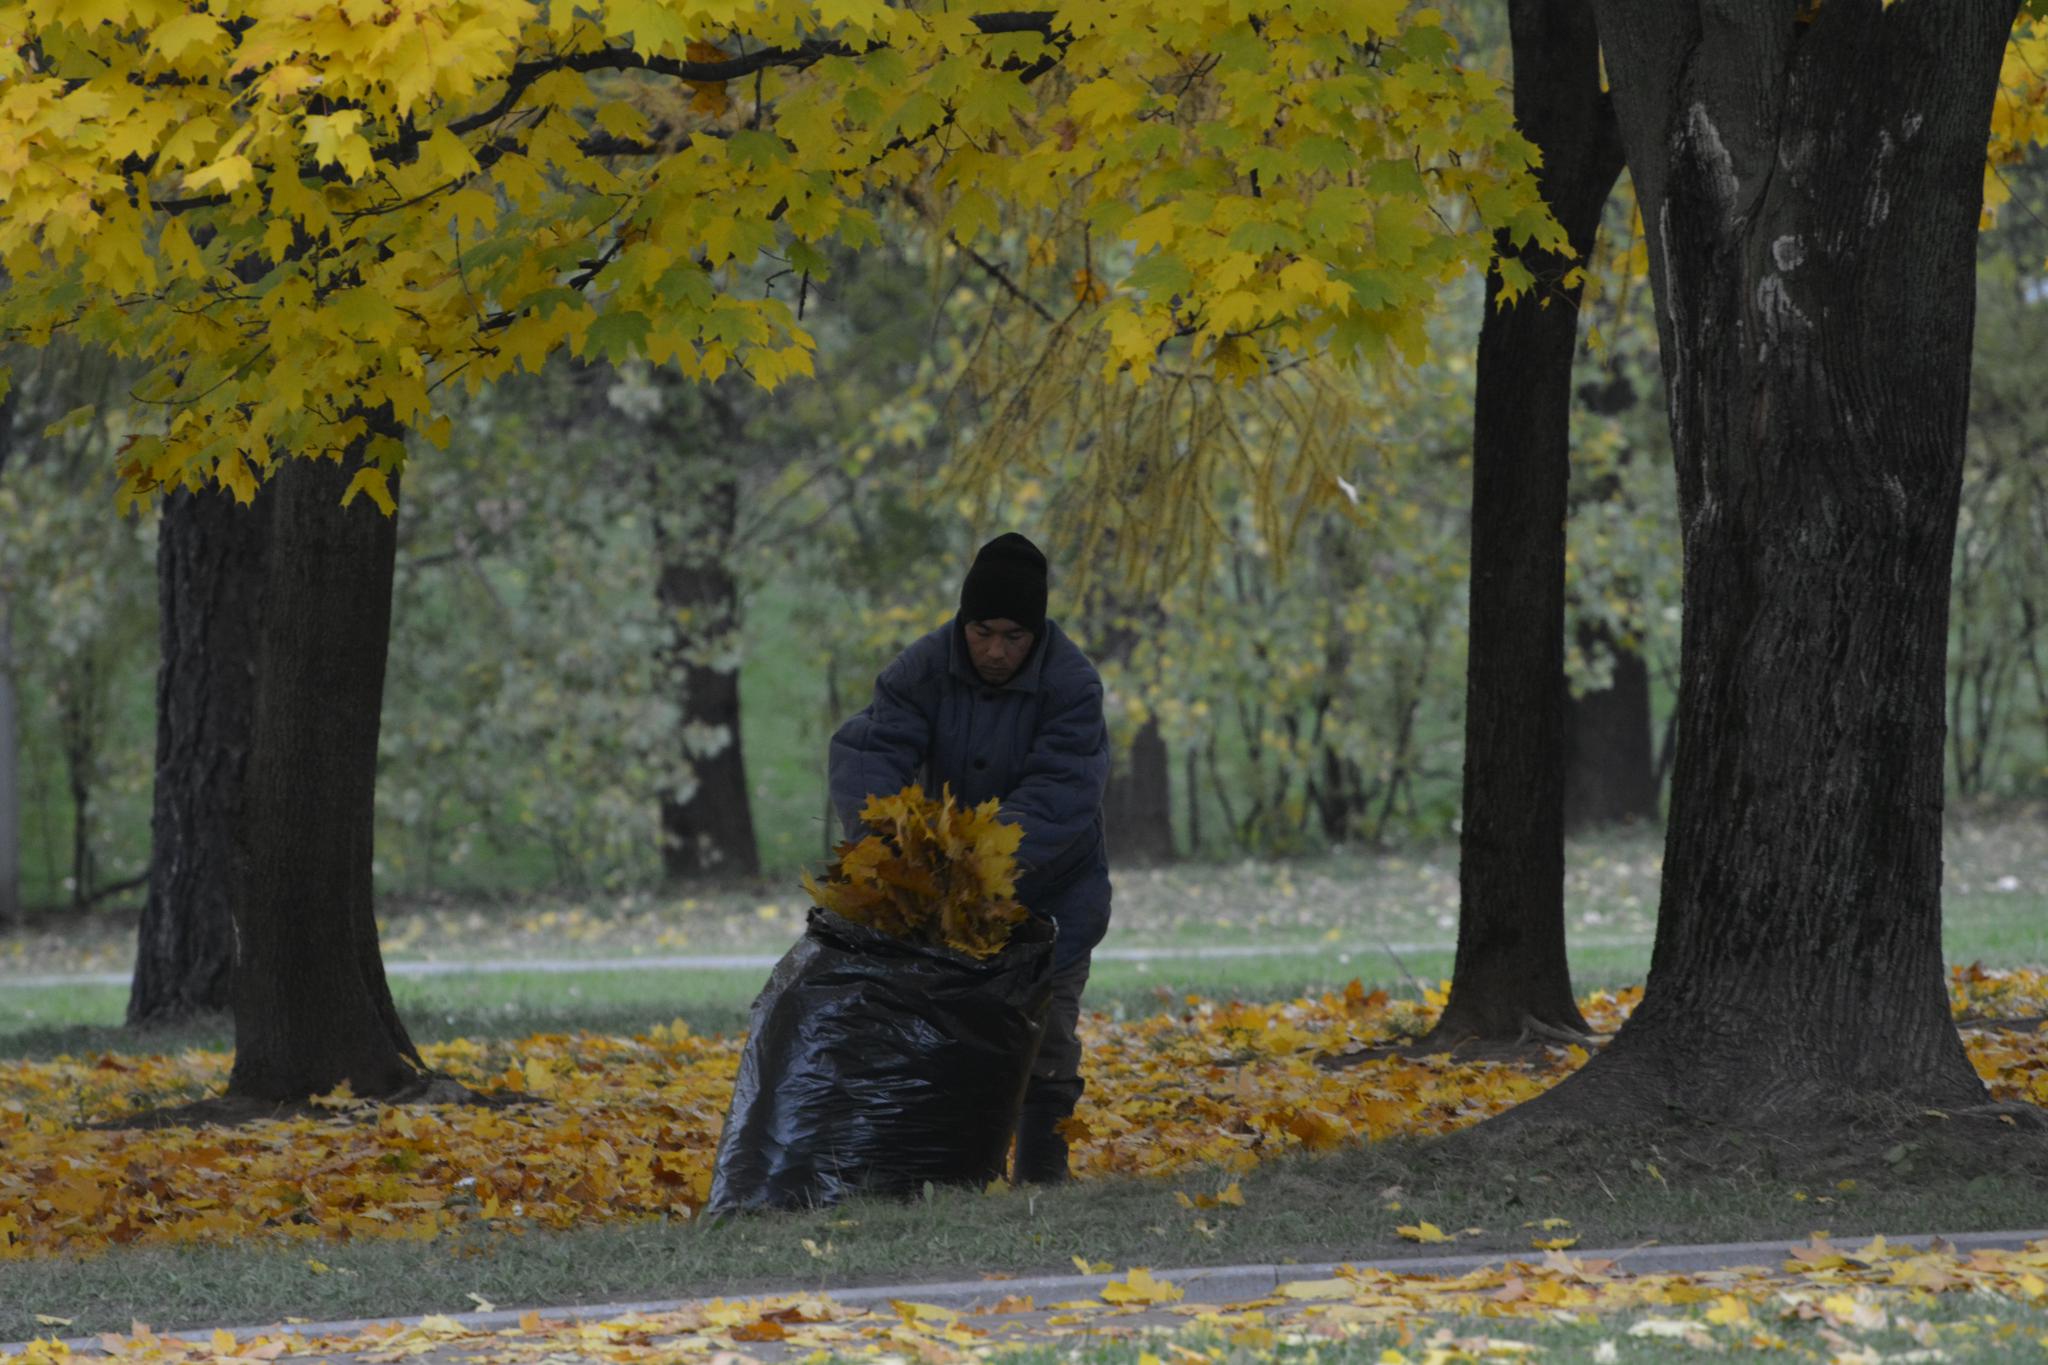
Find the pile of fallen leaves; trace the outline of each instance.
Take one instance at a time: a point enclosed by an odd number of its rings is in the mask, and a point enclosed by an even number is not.
[[[980,960],[998,953],[1028,912],[1014,899],[1017,851],[1022,839],[1022,827],[998,819],[999,802],[993,799],[971,809],[956,803],[948,786],[935,801],[914,784],[891,796],[871,795],[860,817],[871,833],[858,842],[841,843],[822,883],[804,873],[803,884],[817,905],[908,942],[952,948]]]
[[[121,1244],[373,1237],[431,1238],[462,1224],[558,1228],[605,1219],[692,1214],[703,1205],[741,1040],[696,1035],[679,1022],[634,1038],[542,1034],[514,1043],[451,1042],[424,1049],[428,1062],[480,1090],[524,1093],[533,1101],[508,1108],[362,1106],[345,1095],[329,1096],[316,1114],[222,1129],[99,1130],[78,1126],[219,1092],[230,1066],[227,1054],[113,1055],[0,1065],[0,1257],[94,1251]],[[1532,1063],[1391,1057],[1333,1070],[1317,1061],[1422,1031],[1442,1001],[1398,1002],[1354,984],[1344,991],[1285,1002],[1252,1004],[1188,999],[1175,1012],[1127,1022],[1084,1020],[1090,1083],[1074,1128],[1074,1166],[1081,1177],[1111,1173],[1167,1175],[1208,1164],[1238,1171],[1285,1152],[1462,1128],[1541,1092],[1587,1059],[1582,1047],[1551,1047]],[[1995,1097],[2048,1104],[2048,1034],[2026,1029],[1969,1029],[1968,1050]],[[1955,977],[1958,1015],[1979,1016],[1981,1001],[2035,1010],[2048,989],[2039,972],[1964,973]],[[1594,993],[1581,1006],[1595,1029],[1618,1028],[1640,992]]]

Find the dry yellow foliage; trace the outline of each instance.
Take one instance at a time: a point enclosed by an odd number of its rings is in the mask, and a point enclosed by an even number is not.
[[[680,1022],[635,1038],[548,1034],[506,1044],[459,1040],[424,1049],[428,1062],[479,1089],[535,1096],[517,1108],[373,1107],[338,1098],[314,1116],[220,1128],[111,1131],[78,1127],[221,1090],[231,1059],[226,1053],[72,1058],[0,1066],[0,1257],[90,1253],[113,1245],[431,1237],[479,1222],[514,1231],[656,1215],[689,1216],[703,1204],[742,1039],[694,1035]],[[1393,1058],[1335,1071],[1315,1065],[1317,1056],[1386,1042],[1428,1024],[1435,1006],[1392,1000],[1354,985],[1343,992],[1266,1004],[1186,1000],[1179,1012],[1124,1022],[1084,1019],[1090,1083],[1073,1128],[1074,1169],[1083,1179],[1115,1173],[1167,1176],[1210,1165],[1237,1171],[1286,1152],[1464,1127],[1544,1090],[1585,1060],[1581,1048],[1551,1048],[1539,1064]],[[1996,1098],[2048,1102],[2048,1035],[1986,1028],[1965,1034],[1972,1057]],[[2041,1013],[2048,986],[2040,973],[1959,970],[1951,980],[1958,1015]],[[1588,996],[1581,1006],[1596,1029],[1616,1028],[1641,995],[1632,990]]]
[[[1015,853],[1022,840],[1022,827],[999,820],[999,803],[995,798],[970,809],[956,803],[948,785],[935,801],[916,783],[891,796],[871,795],[860,816],[872,833],[858,842],[841,843],[822,883],[805,874],[802,883],[817,905],[908,942],[955,949],[979,960],[999,952],[1028,912],[1014,898],[1016,872]]]

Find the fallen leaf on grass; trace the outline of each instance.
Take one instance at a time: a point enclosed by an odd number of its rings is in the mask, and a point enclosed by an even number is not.
[[[1085,1275],[1108,1274],[1114,1269],[1112,1263],[1107,1261],[1096,1261],[1092,1262],[1079,1255],[1072,1256],[1072,1262],[1080,1272]]]
[[[1201,1194],[1190,1196],[1177,1190],[1174,1197],[1181,1207],[1192,1209],[1205,1209],[1223,1206],[1242,1207],[1245,1201],[1238,1181],[1232,1181],[1222,1190],[1214,1194]]]
[[[1629,1327],[1627,1335],[1634,1337],[1649,1337],[1681,1341],[1695,1349],[1706,1350],[1713,1349],[1713,1339],[1695,1321],[1678,1319],[1646,1318]]]
[[[1395,1230],[1397,1234],[1405,1239],[1425,1244],[1442,1243],[1455,1240],[1432,1223],[1426,1221],[1415,1225],[1399,1225]]]

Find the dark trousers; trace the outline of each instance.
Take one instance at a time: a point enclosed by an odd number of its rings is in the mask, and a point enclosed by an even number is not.
[[[1085,1085],[1079,1074],[1082,1047],[1077,1033],[1081,997],[1090,973],[1090,958],[1086,957],[1056,972],[1052,979],[1053,993],[1042,1038],[1027,1083],[1024,1103],[1027,1111],[1048,1112],[1061,1119],[1074,1111]]]

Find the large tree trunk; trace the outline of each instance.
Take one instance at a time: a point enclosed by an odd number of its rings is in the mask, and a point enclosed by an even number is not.
[[[21,806],[19,774],[20,756],[13,654],[12,604],[7,594],[0,590],[0,925],[18,923],[22,919],[20,842]]]
[[[1175,858],[1170,801],[1170,755],[1155,717],[1148,717],[1114,767],[1104,794],[1105,835],[1112,859],[1118,865],[1154,865],[1170,862]]]
[[[12,603],[6,592],[0,589],[0,924],[18,923],[24,915],[20,889],[21,877],[20,834],[22,811],[20,779],[21,757],[17,697],[14,672]],[[12,388],[0,396],[0,472],[4,470],[13,452],[13,424],[17,392]]]
[[[173,491],[163,501],[158,548],[160,658],[157,679],[157,729],[148,894],[141,920],[127,1017],[129,1024],[146,1024],[229,1007],[234,948],[230,874],[233,834],[239,820],[255,681],[257,626],[269,532],[270,498],[266,487],[251,507],[241,506],[223,490]]]
[[[1944,644],[1969,388],[1975,247],[1989,115],[2015,0],[1750,4],[1735,18],[1723,5],[1600,0],[1603,44],[1649,238],[1677,466],[1686,564],[1678,739],[1656,943],[1644,1001],[1604,1054],[1534,1105],[1536,1114],[1794,1123],[1829,1120],[1862,1099],[1944,1108],[1982,1103],[1985,1094],[1950,1021],[1940,950]]]
[[[738,485],[729,469],[716,471],[691,470],[683,478],[696,495],[687,514],[674,520],[658,512],[653,524],[660,564],[657,592],[671,635],[664,657],[670,688],[682,711],[685,734],[724,735],[723,743],[689,748],[695,783],[685,796],[666,792],[661,799],[663,871],[671,880],[758,876],[760,868],[756,836],[751,815],[740,724],[738,588],[729,563],[737,517]]]
[[[1430,1043],[1518,1036],[1529,1024],[1583,1031],[1566,962],[1563,903],[1564,670],[1563,665],[1565,547],[1572,367],[1580,290],[1563,279],[1575,261],[1546,253],[1522,252],[1537,284],[1514,303],[1495,306],[1498,276],[1491,277],[1478,350],[1459,929],[1450,997]],[[1511,7],[1517,121],[1544,153],[1541,188],[1581,261],[1589,254],[1622,158],[1611,111],[1601,90],[1598,49],[1589,0],[1514,0]]]
[[[258,638],[256,687],[233,880],[237,953],[232,994],[237,1049],[229,1095],[281,1102],[323,1093],[346,1080],[358,1096],[387,1095],[415,1079],[418,1058],[392,1004],[377,945],[372,886],[374,788],[382,691],[388,644],[397,522],[362,497],[345,509],[338,504],[362,452],[360,440],[345,461],[286,458],[274,478],[272,538]]]
[[[1103,799],[1105,837],[1112,862],[1120,866],[1158,865],[1175,860],[1171,807],[1170,754],[1155,716],[1148,716],[1135,733],[1127,750],[1116,754]],[[1094,603],[1087,625],[1094,655],[1101,664],[1127,665],[1144,632],[1158,630],[1163,619],[1156,602],[1131,602],[1112,595]]]
[[[1582,622],[1578,631],[1579,647],[1589,655],[1602,654],[1612,660],[1609,685],[1569,698],[1566,711],[1566,767],[1564,787],[1564,825],[1567,832],[1631,821],[1654,823],[1658,814],[1659,783],[1653,746],[1649,670],[1640,653],[1617,640],[1602,622]]]

